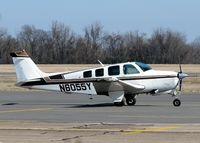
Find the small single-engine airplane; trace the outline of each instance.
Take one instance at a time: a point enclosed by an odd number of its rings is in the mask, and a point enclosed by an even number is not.
[[[127,104],[128,105],[135,105],[136,101],[136,95],[144,93],[154,95],[166,94],[170,94],[175,97],[173,104],[175,106],[180,106],[181,102],[178,98],[177,86],[179,86],[179,91],[181,91],[182,83],[182,79],[188,76],[188,75],[182,72],[181,65],[180,68],[180,72],[167,71],[163,71],[153,70],[149,65],[139,62],[131,62],[109,65],[104,66],[100,61],[101,66],[97,68],[90,69],[71,72],[53,73],[45,73],[40,70],[28,55],[25,50],[21,50],[21,51],[10,53],[13,59],[14,64],[16,69],[17,81],[17,86],[33,89],[38,89],[45,90],[56,91],[73,94],[74,93],[90,95],[105,95],[111,97],[115,105],[120,106]]]

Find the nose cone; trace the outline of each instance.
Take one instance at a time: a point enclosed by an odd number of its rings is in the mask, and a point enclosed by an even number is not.
[[[188,75],[188,74],[180,72],[179,72],[177,76],[179,79],[183,79],[189,76]]]

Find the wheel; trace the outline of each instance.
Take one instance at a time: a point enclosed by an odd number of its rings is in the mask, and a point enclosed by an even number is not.
[[[175,107],[179,107],[181,105],[181,101],[179,99],[175,99],[173,102],[173,104]]]
[[[127,105],[132,105],[132,106],[136,104],[136,98],[132,96],[128,96],[130,97],[126,97],[126,101]]]

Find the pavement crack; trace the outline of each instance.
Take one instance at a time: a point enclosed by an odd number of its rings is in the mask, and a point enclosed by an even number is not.
[[[105,135],[111,133],[111,132],[106,131],[104,132],[98,133],[87,135],[81,135],[67,138],[63,138],[60,140],[56,140],[59,141],[67,141],[71,140],[78,139],[85,137],[94,137],[102,135]]]
[[[88,129],[92,127],[93,126],[98,126],[100,124],[84,124],[84,125],[73,127],[75,129]]]
[[[49,133],[47,132],[41,132],[43,133],[39,133],[43,135]]]

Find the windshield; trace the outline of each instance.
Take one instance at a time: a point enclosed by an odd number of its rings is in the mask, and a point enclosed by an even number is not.
[[[135,62],[143,71],[147,71],[152,69],[149,65],[139,62]]]

